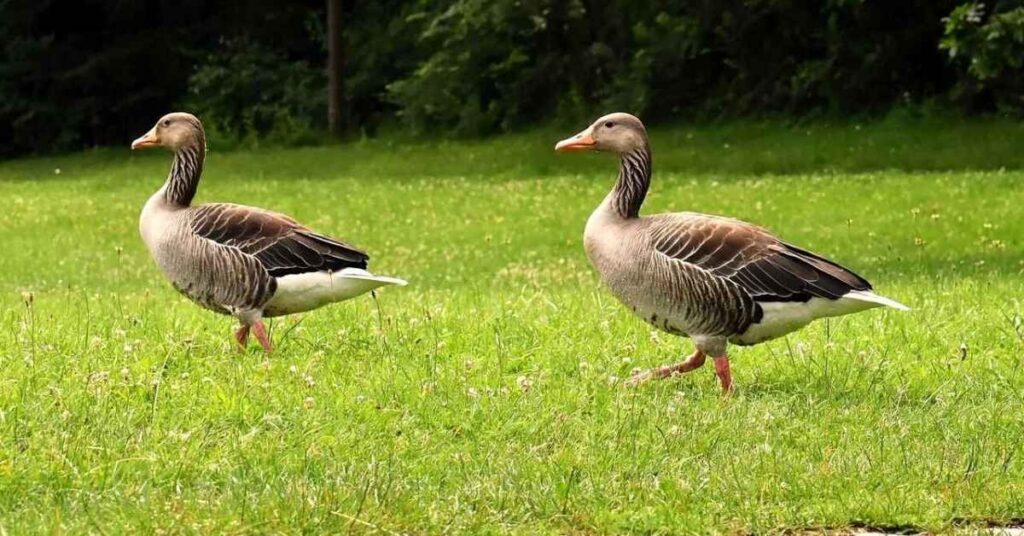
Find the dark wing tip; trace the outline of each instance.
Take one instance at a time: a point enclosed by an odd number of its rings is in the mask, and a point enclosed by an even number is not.
[[[773,253],[749,263],[731,278],[751,291],[756,301],[763,302],[792,301],[806,301],[814,297],[836,300],[854,290],[871,290],[871,285],[864,279],[850,270],[811,252],[783,243],[778,243],[770,248]]]
[[[320,247],[325,249],[326,254],[347,260],[351,262],[362,262],[365,264],[369,259],[369,255],[364,251],[352,245],[337,239],[311,231],[307,229],[300,229],[295,232],[301,236],[316,243]]]
[[[786,243],[782,243],[786,251],[791,257],[795,257],[809,266],[846,286],[848,290],[869,291],[873,289],[871,283],[861,276],[849,269],[821,256],[807,250]]]
[[[347,268],[367,269],[369,256],[361,250],[335,239],[314,232],[304,228],[296,228],[290,234],[281,238],[274,244],[256,254],[270,274],[278,277],[286,275],[319,271],[335,271]]]

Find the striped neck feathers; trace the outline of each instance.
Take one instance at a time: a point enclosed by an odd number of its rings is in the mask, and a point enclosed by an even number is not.
[[[620,217],[628,219],[639,217],[640,208],[644,201],[650,184],[651,174],[651,155],[649,146],[645,145],[627,153],[622,154],[620,158],[620,169],[618,179],[610,196],[611,207]]]
[[[164,198],[167,203],[185,207],[189,206],[197,190],[203,167],[205,156],[205,142],[201,134],[196,140],[181,147],[175,154],[168,178],[164,187]]]

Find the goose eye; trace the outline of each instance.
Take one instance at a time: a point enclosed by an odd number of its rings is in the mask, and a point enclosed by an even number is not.
[[[162,126],[167,127],[170,125],[170,120],[165,120],[162,122]]]
[[[615,124],[611,121],[607,121],[604,126],[607,128],[612,128],[614,125]]]

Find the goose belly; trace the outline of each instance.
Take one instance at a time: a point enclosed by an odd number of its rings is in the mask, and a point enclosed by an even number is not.
[[[645,322],[662,331],[679,336],[688,336],[696,331],[696,322],[682,315],[677,311],[667,307],[647,303],[643,303],[631,305],[623,301],[623,303],[630,307],[634,314]]]
[[[233,295],[228,287],[234,287],[221,280],[208,264],[200,262],[195,251],[191,251],[187,246],[176,241],[168,241],[154,248],[153,257],[159,267],[177,291],[198,305],[215,312],[227,315],[234,314],[232,310],[246,309],[240,306],[244,299],[227,299],[229,295]]]
[[[236,315],[241,311],[251,310],[261,303],[261,295],[266,293],[269,280],[266,275],[260,276],[247,271],[236,263],[219,264],[212,258],[213,252],[202,248],[205,244],[191,237],[166,233],[143,237],[155,263],[169,281],[173,288],[199,306],[219,314]]]
[[[853,313],[880,306],[879,304],[847,298],[841,298],[836,300],[814,297],[805,302],[760,302],[763,313],[761,320],[752,324],[742,333],[730,339],[732,343],[742,345],[751,345],[777,338],[802,328],[814,320],[825,317],[838,316]]]
[[[700,318],[693,318],[689,307],[669,299],[665,291],[657,286],[654,281],[648,278],[639,278],[632,274],[620,274],[622,277],[616,277],[612,274],[602,274],[602,280],[614,296],[636,316],[657,329],[677,336],[688,336],[702,332]]]
[[[180,211],[169,210],[162,202],[162,195],[159,191],[149,199],[140,215],[139,228],[140,235],[154,261],[177,291],[198,305],[215,312],[223,314],[232,313],[215,298],[214,286],[205,281],[202,275],[209,277],[205,270],[195,268],[192,263],[195,252],[188,248],[189,237],[173,231],[180,227]]]
[[[180,293],[198,305],[204,308],[217,313],[227,315],[233,315],[234,313],[226,307],[219,303],[215,295],[212,291],[203,291],[191,282],[178,279],[171,278],[172,286]]]
[[[585,252],[605,287],[625,306],[642,320],[658,329],[675,335],[684,336],[695,333],[699,322],[687,314],[687,308],[671,300],[656,278],[651,276],[646,265],[638,261],[638,255],[626,245],[626,241],[613,232],[601,230],[594,222],[596,218],[592,216],[584,236]]]

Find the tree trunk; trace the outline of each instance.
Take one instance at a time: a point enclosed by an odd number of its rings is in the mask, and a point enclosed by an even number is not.
[[[327,0],[327,35],[328,57],[327,65],[328,75],[328,124],[329,132],[332,137],[339,137],[343,130],[343,90],[342,11],[342,0]]]

